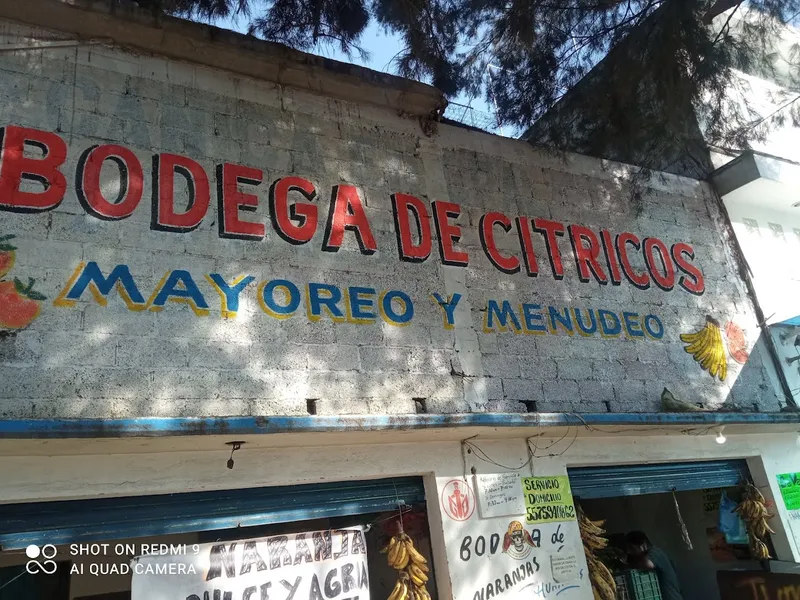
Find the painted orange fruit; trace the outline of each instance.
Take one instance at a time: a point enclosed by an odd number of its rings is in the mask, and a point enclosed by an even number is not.
[[[27,287],[19,280],[0,282],[0,329],[21,329],[29,325],[40,314],[41,306],[40,301],[45,300],[44,296],[33,290],[34,279],[29,279]]]
[[[747,349],[747,344],[744,332],[738,325],[729,320],[725,327],[725,333],[728,351],[732,359],[741,364],[745,364],[749,357],[749,353]]]
[[[11,269],[15,262],[15,253],[16,247],[9,242],[16,236],[10,235],[0,236],[0,278],[4,277]]]

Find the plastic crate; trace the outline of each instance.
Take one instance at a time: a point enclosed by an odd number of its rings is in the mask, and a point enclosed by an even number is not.
[[[625,573],[626,587],[631,600],[662,600],[662,596],[657,575],[655,571],[646,571],[632,570]]]

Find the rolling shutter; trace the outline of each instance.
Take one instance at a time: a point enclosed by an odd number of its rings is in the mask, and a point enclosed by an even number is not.
[[[586,499],[651,494],[675,491],[685,491],[736,486],[750,477],[745,460],[718,461],[611,466],[605,467],[584,467],[567,469],[573,496]]]
[[[193,493],[4,505],[0,505],[0,549],[19,549],[31,544],[59,544],[195,532],[372,513],[397,509],[399,504],[408,505],[423,502],[425,498],[422,479],[412,477],[364,481],[217,491]]]

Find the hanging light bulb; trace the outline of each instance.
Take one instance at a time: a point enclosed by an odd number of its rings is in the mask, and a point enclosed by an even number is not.
[[[726,442],[727,438],[723,435],[724,426],[723,426],[719,428],[717,435],[715,439],[718,444],[723,444]]]

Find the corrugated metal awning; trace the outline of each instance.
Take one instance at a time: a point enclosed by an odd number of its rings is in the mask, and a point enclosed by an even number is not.
[[[573,496],[587,499],[663,493],[674,491],[686,491],[735,486],[749,478],[749,471],[745,460],[726,460],[721,461],[691,462],[571,468],[568,472]]]
[[[109,540],[215,530],[372,513],[397,509],[399,504],[406,505],[423,502],[425,498],[422,478],[408,477],[376,480],[276,487],[268,487],[162,495],[0,505],[0,550],[21,549],[32,543],[37,545]]]

